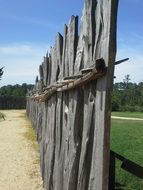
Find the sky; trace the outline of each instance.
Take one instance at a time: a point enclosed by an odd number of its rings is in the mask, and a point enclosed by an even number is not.
[[[4,70],[4,74],[0,82],[0,86],[11,84],[19,84],[26,83],[33,84],[38,73],[38,68],[42,61],[44,56],[47,52],[49,47],[53,45],[55,41],[55,37],[58,32],[63,33],[64,24],[68,24],[71,15],[77,15],[81,16],[84,0],[21,0],[0,0],[0,67],[5,66]],[[143,82],[143,26],[142,22],[143,14],[142,8],[143,8],[143,0],[119,0],[117,38],[117,53],[116,60],[117,60],[129,57],[129,61],[116,66],[115,73],[116,78],[115,82],[123,81],[125,75],[129,74],[132,82]]]

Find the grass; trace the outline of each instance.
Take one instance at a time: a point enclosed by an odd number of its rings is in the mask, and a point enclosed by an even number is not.
[[[4,113],[0,112],[0,120],[5,120],[6,115]]]
[[[112,116],[126,117],[130,117],[139,118],[143,118],[143,112],[112,112]]]
[[[39,148],[36,138],[36,133],[34,129],[33,130],[32,125],[31,123],[27,117],[26,115],[24,116],[27,121],[27,123],[28,123],[30,124],[26,125],[27,129],[25,133],[24,132],[24,137],[29,141],[31,146],[37,153],[33,161],[34,166],[35,165],[39,165],[40,163]],[[38,176],[40,175],[38,174],[36,169],[34,167],[29,174],[30,178],[34,178]]]
[[[32,148],[39,153],[39,148],[37,140],[37,136],[35,131],[32,127],[32,124],[31,123],[27,117],[28,116],[25,116],[26,120],[30,123],[27,125],[26,124],[27,130],[24,134],[24,137],[29,141]],[[40,159],[38,155],[34,162],[34,164],[40,163]]]
[[[111,149],[116,152],[136,163],[143,167],[143,121],[138,121],[122,120],[112,119],[111,136]],[[130,190],[143,190],[143,180],[140,179],[129,173],[125,171],[120,168],[122,162],[118,161],[116,163],[116,182],[117,182],[125,187],[121,189]],[[142,113],[131,113],[127,112],[123,113],[123,112],[118,115],[115,116],[120,116],[129,117],[129,115],[133,117],[141,117]]]
[[[34,130],[31,125],[30,123],[29,125],[25,126],[27,127],[27,131],[24,133],[24,137],[29,141],[30,141],[31,146],[36,150],[38,150],[38,147],[36,138],[36,134]]]

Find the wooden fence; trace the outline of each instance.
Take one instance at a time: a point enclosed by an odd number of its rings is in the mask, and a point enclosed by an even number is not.
[[[31,118],[33,125],[36,130],[40,149],[41,163],[41,170],[44,183],[44,188],[47,190],[108,190],[109,166],[109,148],[111,101],[111,97],[113,78],[116,49],[116,34],[117,0],[85,0],[81,21],[79,35],[78,32],[78,17],[72,16],[68,26],[65,25],[63,36],[58,33],[56,39],[55,45],[51,49],[50,53],[45,56],[43,63],[39,66],[40,79],[36,81],[35,88],[27,95],[27,115]]]

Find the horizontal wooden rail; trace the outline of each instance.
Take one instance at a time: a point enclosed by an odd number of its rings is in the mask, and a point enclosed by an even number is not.
[[[110,153],[110,162],[109,177],[109,189],[111,190],[115,190],[115,168],[116,170],[115,165],[115,160],[117,159],[121,161],[122,162],[121,167],[121,168],[130,173],[134,175],[139,178],[143,179],[143,167],[141,166],[140,166],[132,161],[115,152],[111,150]]]
[[[105,75],[106,71],[106,67],[104,67],[104,69],[97,71],[97,69],[95,68],[93,68],[86,72],[86,74],[79,75],[75,76],[65,77],[63,81],[59,81],[55,84],[42,89],[42,91],[38,91],[38,93],[34,94],[31,98],[40,102],[43,102],[47,100],[54,94],[57,92],[61,92],[73,89],[83,85],[89,82],[89,81],[97,79]]]
[[[127,172],[131,173],[136,176],[142,179],[143,179],[143,167],[141,166],[140,166],[132,161],[124,157],[119,154],[114,152],[115,151],[111,151],[111,153],[113,156],[121,161],[122,161],[122,163],[121,168],[127,171]]]

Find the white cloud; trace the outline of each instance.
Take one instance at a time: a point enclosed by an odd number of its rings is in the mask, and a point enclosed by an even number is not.
[[[22,53],[26,54],[24,53],[28,54],[27,53],[29,54],[30,52],[30,54],[34,52],[36,52],[34,51],[36,50],[31,47],[27,45],[14,45],[12,46],[4,46],[0,47],[0,53],[3,54],[16,54],[14,55],[20,54],[24,54]]]
[[[116,77],[115,82],[119,82],[123,81],[125,75],[129,74],[131,79],[131,82],[137,82],[135,83],[142,82],[143,82],[143,55],[135,49],[123,46],[125,47],[121,49],[119,49],[117,56],[117,60],[127,58],[129,58],[129,61],[122,63],[121,64],[116,66],[115,69],[115,75]]]
[[[0,46],[0,67],[5,66],[4,70],[4,74],[2,79],[0,82],[0,86],[9,84],[24,83],[34,83],[36,75],[38,74],[38,69],[43,60],[43,57],[46,53],[49,48],[48,44],[38,44],[25,43],[21,44],[11,44]],[[131,59],[130,60],[121,64],[116,66],[115,71],[115,75],[116,77],[115,82],[118,82],[123,81],[125,75],[129,74],[132,82],[142,82],[143,80],[143,56],[140,52],[135,49],[130,47],[130,48],[126,45],[124,44],[119,48],[117,56],[117,60],[123,59],[128,57]]]
[[[62,23],[59,23],[59,22],[55,24],[56,23],[54,23],[49,20],[43,19],[45,18],[40,19],[39,17],[29,17],[25,15],[25,16],[16,15],[6,12],[1,12],[0,15],[0,17],[6,19],[18,22],[22,22],[23,24],[23,22],[27,24],[31,24],[37,26],[47,28],[54,28],[55,30],[59,29],[59,25],[60,27]]]
[[[0,54],[7,55],[21,55],[25,54],[27,55],[31,54],[29,55],[38,54],[36,53],[41,54],[42,51],[43,53],[43,49],[44,51],[46,47],[48,50],[49,46],[45,44],[34,44],[28,43],[20,44],[14,43],[16,44],[11,44],[0,46]]]
[[[4,74],[1,81],[0,80],[0,85],[14,84],[19,83],[17,84],[26,83],[34,83],[36,75],[38,74],[38,70],[39,66],[43,60],[43,55],[44,57],[46,53],[49,48],[49,46],[45,44],[31,44],[26,43],[22,44],[12,44],[1,46],[0,47],[0,67],[5,66],[4,70]]]

